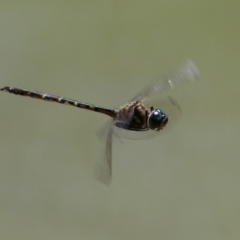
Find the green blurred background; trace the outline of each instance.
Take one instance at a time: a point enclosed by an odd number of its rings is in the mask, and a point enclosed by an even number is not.
[[[240,10],[239,1],[152,1],[72,1],[0,1],[0,86],[13,86],[38,90],[108,107],[114,107],[125,103],[147,84],[189,58],[194,60],[201,73],[199,81],[171,92],[172,96],[179,102],[183,112],[181,120],[174,128],[158,138],[139,141],[127,140],[113,146],[113,182],[108,190],[103,189],[95,180],[93,175],[94,161],[103,153],[99,150],[102,145],[95,132],[109,119],[103,115],[61,105],[0,93],[0,133],[0,239],[35,239],[82,239],[110,240],[130,239],[205,240],[240,239],[240,193],[239,189],[240,175],[240,107],[240,64]]]

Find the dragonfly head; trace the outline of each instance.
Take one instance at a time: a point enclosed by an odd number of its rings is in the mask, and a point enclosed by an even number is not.
[[[166,125],[168,121],[168,118],[164,112],[160,109],[153,109],[152,107],[151,111],[152,110],[148,117],[148,127],[152,130],[158,131],[164,128]]]

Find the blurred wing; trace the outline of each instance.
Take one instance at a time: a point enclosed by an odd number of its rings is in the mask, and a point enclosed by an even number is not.
[[[136,97],[131,100],[134,101],[142,101],[152,96],[164,93],[172,89],[180,86],[183,85],[188,82],[195,81],[197,78],[199,74],[198,70],[194,62],[190,60],[189,60],[168,74],[164,77],[157,81],[153,84],[149,85],[143,92],[139,93]]]
[[[96,169],[95,176],[98,181],[103,185],[106,187],[107,187],[110,185],[112,177],[112,135],[113,131],[112,126],[113,128],[113,122],[108,130],[109,131],[105,131],[105,136],[107,132],[107,135],[105,138],[106,138],[106,141],[105,154],[102,156],[100,158],[96,163]],[[103,131],[100,132],[101,136],[99,137],[103,138]]]

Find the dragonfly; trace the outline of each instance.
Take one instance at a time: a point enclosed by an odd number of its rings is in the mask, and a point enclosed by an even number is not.
[[[0,89],[2,91],[8,92],[17,95],[24,96],[56,103],[64,104],[104,114],[112,118],[111,122],[109,125],[106,136],[106,143],[104,156],[97,164],[96,176],[99,182],[108,187],[112,178],[112,135],[119,137],[137,139],[141,139],[150,138],[159,135],[170,123],[174,122],[174,117],[179,116],[181,109],[175,100],[168,96],[161,99],[160,96],[172,89],[177,88],[186,83],[194,81],[198,78],[199,73],[195,63],[191,60],[189,60],[153,83],[146,87],[132,99],[122,106],[118,108],[107,108],[63,97],[42,92],[7,86]],[[157,96],[157,104],[162,108],[156,108],[152,105],[148,105],[148,100]],[[168,111],[170,108],[170,114]]]

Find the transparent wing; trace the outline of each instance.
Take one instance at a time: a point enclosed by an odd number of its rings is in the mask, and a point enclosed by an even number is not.
[[[110,185],[112,177],[112,145],[113,121],[109,126],[108,124],[108,129],[107,131],[105,126],[98,135],[100,136],[102,142],[103,140],[105,144],[106,142],[104,154],[102,156],[100,153],[100,157],[96,163],[96,167],[95,176],[98,181],[103,185],[106,187],[107,187]]]
[[[148,86],[145,90],[140,93],[134,98],[133,97],[132,101],[142,101],[152,96],[164,93],[172,89],[180,86],[186,84],[184,83],[190,82],[196,80],[199,74],[199,72],[195,64],[192,60],[188,60],[183,64],[178,67],[173,71],[168,74],[164,77],[152,84]]]
[[[153,130],[139,131],[134,131],[125,129],[130,122],[133,116],[134,112],[130,109],[128,117],[124,119],[117,119],[119,127],[116,126],[114,120],[112,122],[106,132],[106,127],[100,134],[101,139],[103,143],[103,135],[106,143],[105,152],[104,156],[100,158],[96,165],[97,167],[96,172],[96,176],[97,180],[105,186],[108,187],[111,182],[112,176],[112,135],[113,135],[119,138],[143,139],[156,137],[165,132],[173,126],[176,121],[178,121],[181,115],[181,110],[178,104],[170,97],[164,97],[159,95],[179,86],[183,85],[188,82],[196,80],[199,74],[196,66],[193,61],[189,60],[182,65],[164,77],[157,81],[153,84],[149,85],[145,90],[140,93],[134,98],[129,103],[136,101],[139,102],[143,102],[146,107],[150,110],[150,107],[158,108],[162,109],[169,119],[167,126],[162,130],[158,132]]]

